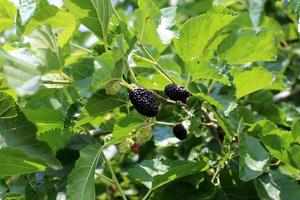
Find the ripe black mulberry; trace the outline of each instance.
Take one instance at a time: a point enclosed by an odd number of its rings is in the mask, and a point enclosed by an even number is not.
[[[187,136],[187,131],[185,127],[184,127],[182,123],[178,124],[173,127],[173,132],[174,136],[180,140],[184,140]]]
[[[139,88],[132,90],[129,94],[129,98],[135,109],[141,114],[149,117],[153,117],[157,115],[158,113],[158,106],[156,100],[154,96],[151,92],[144,88]]]
[[[171,99],[177,101],[181,101],[182,103],[186,103],[186,99],[191,95],[184,87],[176,85],[177,84],[170,84],[166,86],[164,90],[165,95],[169,97]]]

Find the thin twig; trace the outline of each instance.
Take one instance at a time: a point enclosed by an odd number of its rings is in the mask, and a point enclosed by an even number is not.
[[[278,102],[280,102],[290,97],[299,93],[300,93],[300,88],[296,88],[292,90],[289,90],[283,91],[277,94],[273,97],[273,101],[277,103]]]
[[[130,65],[129,64],[127,59],[125,57],[124,60],[128,69],[128,70],[132,77],[135,83],[138,83],[138,81]]]
[[[165,71],[163,68],[158,62],[145,47],[140,43],[138,44],[140,47],[147,55],[155,64],[154,66],[156,66],[157,71],[163,75],[166,79],[172,83],[176,83]]]
[[[102,151],[102,156],[105,162],[111,173],[112,177],[112,178],[114,181],[121,195],[123,200],[127,200],[126,196],[120,185],[120,184],[114,172],[109,160],[108,160],[103,152]]]
[[[215,139],[216,139],[222,153],[223,153],[224,149],[223,150],[223,145],[219,137],[217,130],[215,126],[211,126],[209,127],[212,132],[214,135]],[[201,111],[205,119],[206,123],[214,123],[216,122],[212,119],[211,119],[209,115],[205,109],[201,107]]]

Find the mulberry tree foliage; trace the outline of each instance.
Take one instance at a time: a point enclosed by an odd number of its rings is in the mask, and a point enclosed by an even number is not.
[[[174,0],[30,0],[0,0],[0,199],[63,199],[74,200],[135,199],[190,200],[199,199],[241,200],[298,200],[300,195],[300,115],[299,24],[300,0]]]

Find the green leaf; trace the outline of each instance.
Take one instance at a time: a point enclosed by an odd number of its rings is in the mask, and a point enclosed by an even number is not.
[[[84,25],[93,32],[99,37],[106,40],[108,28],[109,23],[111,15],[111,1],[109,0],[89,0],[85,1],[79,0],[65,0],[64,2],[67,9],[69,9],[72,14]]]
[[[298,0],[290,0],[289,3],[292,8],[295,12],[299,14],[300,12],[300,1]]]
[[[273,170],[268,174],[264,175],[259,178],[255,180],[255,185],[258,195],[261,199],[272,200],[276,199],[277,200],[295,200],[299,199],[300,193],[300,187],[298,183],[292,178],[287,175],[283,174],[280,170]]]
[[[30,63],[22,59],[12,56],[5,52],[0,48],[0,58],[4,61],[3,72],[6,76],[7,80],[9,86],[15,90],[19,96],[31,95],[35,93],[39,88],[41,85],[41,78],[38,66],[36,63]]]
[[[230,83],[227,77],[222,71],[219,67],[214,64],[212,64],[209,60],[205,59],[196,59],[187,63],[187,67],[194,81],[195,80],[200,79],[204,79],[215,80],[226,85],[230,85]]]
[[[92,81],[90,86],[89,86],[91,91],[93,92],[98,91],[98,90],[103,88],[113,77],[114,74],[113,73],[115,65],[116,65],[114,57],[113,52],[109,51],[109,52],[104,53],[96,58],[94,62],[94,66],[96,70],[93,75]]]
[[[80,157],[77,161],[74,168],[68,177],[67,190],[67,195],[68,199],[73,200],[94,200],[95,198],[94,176],[96,167],[98,163],[102,150],[101,145],[95,145],[97,144],[93,145],[89,145],[80,151]]]
[[[175,45],[178,55],[185,61],[189,61],[195,59],[200,58],[203,52],[209,47],[210,43],[214,40],[218,33],[232,21],[236,17],[232,14],[220,13],[207,13],[190,19],[186,21],[180,30],[180,35],[179,39],[175,40]]]
[[[60,30],[58,34],[58,43],[59,47],[62,47],[66,45],[70,40],[73,36],[77,29],[79,25],[78,21],[77,20],[73,15],[66,11],[50,5],[43,3],[39,3],[39,4],[34,14],[34,15],[26,25],[24,33],[28,35],[36,28],[41,25],[45,25],[48,24],[54,29]]]
[[[296,139],[298,141],[300,141],[300,119],[299,119],[295,121],[294,121],[291,128],[292,134],[295,140]]]
[[[284,87],[283,80],[277,75],[261,67],[257,67],[237,74],[233,74],[234,79],[233,82],[236,88],[236,96],[238,99],[249,94],[259,90],[266,89],[282,90]]]
[[[44,171],[47,167],[42,163],[25,155],[22,151],[13,148],[7,147],[0,149],[0,157],[1,161],[0,166],[0,176],[10,176],[24,174],[35,173],[33,172]]]
[[[131,132],[146,120],[146,117],[143,116],[134,111],[135,112],[130,112],[129,114],[124,117],[120,118],[114,127],[112,135],[112,139],[117,142],[118,140],[118,143],[123,141],[126,138],[130,136]]]
[[[5,30],[13,27],[15,23],[15,19],[17,11],[14,5],[11,1],[7,0],[1,0],[0,3],[0,33]]]
[[[88,101],[88,102],[85,107],[88,112],[91,116],[97,116],[104,113],[109,112],[116,108],[123,106],[127,104],[127,100],[122,96],[116,95],[118,96],[113,96],[107,95],[105,91],[104,90],[100,90],[100,91],[94,94]]]
[[[239,169],[240,178],[244,181],[248,181],[257,177],[263,173],[266,168],[269,161],[270,157],[268,153],[263,147],[257,139],[244,133],[242,133],[241,135],[240,133],[239,158],[240,158]]]
[[[203,171],[207,168],[206,163],[203,161],[194,162],[182,161],[177,161],[163,160],[163,161],[156,159],[151,160],[146,160],[139,164],[129,169],[129,176],[137,181],[141,182],[149,188],[157,188],[162,186],[178,178],[181,178],[189,175],[196,174]]]
[[[42,67],[42,71],[43,73],[48,72],[53,70],[57,70],[62,68],[64,64],[64,60],[61,49],[59,47],[54,34],[50,26],[48,25],[43,25],[36,28],[38,29],[33,30],[30,36],[30,43],[31,49],[37,56],[40,61],[40,63]]]
[[[37,131],[35,126],[30,122],[26,119],[23,113],[18,113],[18,116],[14,118],[4,119],[0,119],[0,134],[2,137],[6,146],[10,147],[14,149],[22,151],[26,155],[30,158],[38,159],[46,164],[50,167],[57,170],[61,168],[61,164],[59,162],[55,157],[51,149],[47,144],[36,139],[36,135],[35,135]]]
[[[70,138],[70,137],[74,135],[69,131],[66,129],[54,129],[46,132],[40,133],[38,137],[39,140],[43,141],[49,145],[53,151],[54,152],[56,152],[62,149],[66,144]]]
[[[250,30],[246,30],[244,31],[240,31],[234,34],[232,34],[228,37],[220,44],[219,49],[221,55],[226,58],[229,64],[241,64],[258,61],[275,61],[277,57],[277,50],[275,44],[274,37],[272,32],[263,31],[257,32]]]
[[[24,112],[28,120],[32,121],[37,127],[39,132],[43,132],[56,128],[63,128],[64,124],[64,117],[60,111],[54,109],[46,108],[40,108],[38,109],[25,109]]]
[[[10,96],[5,93],[1,92],[0,93],[0,118],[4,119],[5,118],[9,118],[16,117],[17,115],[16,105],[14,99]]]

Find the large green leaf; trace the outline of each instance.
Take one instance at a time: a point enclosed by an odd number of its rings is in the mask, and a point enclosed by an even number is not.
[[[139,164],[129,169],[129,176],[137,181],[141,182],[149,188],[157,188],[162,186],[178,178],[181,178],[189,175],[196,174],[207,169],[206,163],[203,161],[194,162],[184,161],[174,161],[166,160],[162,161],[157,159],[151,160],[146,160]]]
[[[186,21],[180,30],[180,35],[179,39],[175,40],[175,46],[178,54],[183,60],[188,61],[195,59],[200,58],[202,54],[210,45],[215,38],[218,33],[232,21],[235,17],[234,15],[225,13],[216,13],[212,12],[210,13],[204,14],[190,19]]]
[[[7,0],[1,0],[0,3],[0,33],[5,30],[12,27],[15,23],[15,18],[17,11],[14,5],[11,1]]]
[[[39,140],[43,141],[49,145],[53,151],[54,152],[56,152],[62,149],[66,144],[70,138],[70,137],[74,135],[68,130],[66,129],[53,129],[39,134],[38,137]]]
[[[257,32],[250,30],[246,30],[244,31],[240,31],[236,33],[232,34],[223,41],[220,45],[219,50],[222,56],[224,56],[229,64],[241,64],[258,61],[275,61],[277,57],[276,52],[277,54],[273,33],[269,31],[270,32],[263,31]]]
[[[219,81],[219,82],[224,84],[229,85],[230,83],[227,77],[222,71],[222,69],[214,64],[210,63],[208,59],[197,59],[187,63],[187,67],[193,79],[193,80],[202,79],[206,79]]]
[[[54,156],[52,151],[47,144],[36,139],[36,135],[35,135],[37,131],[35,126],[30,122],[26,119],[23,113],[18,113],[17,117],[6,119],[0,119],[0,133],[5,143],[5,145],[14,149],[22,151],[26,155],[30,158],[37,159],[44,163],[49,167],[56,169],[60,169],[61,165],[58,160]]]
[[[28,173],[32,173],[40,171],[44,171],[47,167],[42,163],[25,155],[22,151],[13,148],[7,147],[4,148],[0,148],[0,160],[1,158],[0,167],[0,176],[8,176],[24,174]]]
[[[0,57],[4,62],[3,71],[6,76],[8,84],[11,88],[15,89],[18,95],[20,96],[31,95],[35,93],[39,88],[41,85],[41,78],[39,69],[37,64],[33,62],[30,63],[25,60],[21,58],[21,59],[10,55],[4,51],[0,48]]]
[[[39,3],[39,4],[34,14],[34,15],[26,25],[25,32],[26,35],[28,35],[36,28],[41,25],[45,25],[46,24],[50,25],[53,29],[59,29],[60,31],[58,34],[58,45],[61,47],[68,43],[68,42],[72,37],[77,29],[79,24],[77,20],[73,15],[66,11],[50,5],[43,3]],[[32,3],[28,5],[30,10],[34,9],[35,7],[35,2],[36,0],[32,1],[34,2],[30,1],[27,3]],[[24,8],[24,1],[20,1],[23,3],[22,11]],[[25,13],[25,11],[28,12],[27,9],[24,11],[24,15],[29,13]]]
[[[283,81],[280,76],[271,72],[270,72],[265,69],[261,67],[257,67],[240,73],[233,73],[233,78],[234,78],[233,82],[236,88],[236,98],[240,98],[246,95],[262,89],[269,89],[280,90],[284,89],[284,86]]]
[[[298,0],[290,0],[289,3],[293,10],[299,14],[300,12],[300,1]]]
[[[46,108],[40,108],[38,109],[25,109],[24,112],[28,120],[32,121],[37,127],[40,133],[41,132],[42,132],[50,130],[56,128],[63,128],[64,124],[64,117],[60,111],[54,109]]]
[[[152,0],[139,0],[138,3],[139,7],[144,14],[148,19],[146,21],[151,20],[153,24],[156,28],[156,33],[160,40],[163,44],[168,44],[171,42],[172,38],[176,37],[178,33],[177,32],[176,30],[172,30],[173,27],[176,23],[175,19],[176,15],[176,7],[170,7],[162,8],[160,11],[158,8],[154,3]]]
[[[52,70],[57,70],[63,67],[64,63],[64,60],[62,52],[58,44],[55,36],[54,33],[49,25],[43,25],[36,28],[38,29],[33,30],[30,36],[30,43],[31,49],[37,56],[39,60],[42,67],[42,71],[43,73],[48,72]]]
[[[88,101],[88,102],[85,107],[88,112],[91,116],[95,116],[111,111],[116,108],[123,106],[127,104],[127,100],[122,96],[118,95],[113,96],[107,95],[105,91],[104,90],[100,90],[100,91],[94,94]]]
[[[0,95],[0,118],[8,118],[15,117],[17,114],[16,105],[14,99],[10,96],[5,93],[1,92]]]
[[[93,78],[90,86],[90,90],[93,92],[98,91],[98,90],[103,88],[113,77],[114,74],[113,73],[115,65],[116,65],[115,60],[113,53],[114,52],[109,51],[109,52],[104,53],[96,58],[94,62],[94,66],[96,70],[93,75]]]
[[[80,0],[66,0],[64,1],[65,5],[75,17],[79,19],[80,22],[96,34],[98,37],[106,39],[108,27],[111,15],[111,1],[109,0],[88,0],[84,1]]]
[[[284,174],[284,173],[277,169],[278,170],[273,170],[268,174],[266,174],[260,177],[256,180],[255,181],[255,185],[258,195],[260,199],[271,200],[298,200],[300,195],[300,186],[293,178],[289,176]]]
[[[67,192],[68,199],[73,200],[94,200],[95,198],[94,176],[96,167],[98,163],[100,155],[101,155],[102,151],[101,145],[95,145],[89,145],[80,151],[80,157],[77,161],[74,168],[68,177]]]
[[[257,139],[244,133],[243,133],[241,134],[240,135],[239,156],[240,160],[239,167],[239,170],[240,178],[245,181],[248,181],[257,177],[263,173],[267,166],[270,157],[268,153],[263,147]]]
[[[146,117],[145,117],[141,115],[136,112],[132,112],[130,113],[124,117],[120,118],[114,127],[112,135],[113,136],[112,138],[115,142],[113,143],[118,143],[123,141],[125,137],[126,138],[129,137],[131,132],[135,129],[142,123],[146,120]]]

